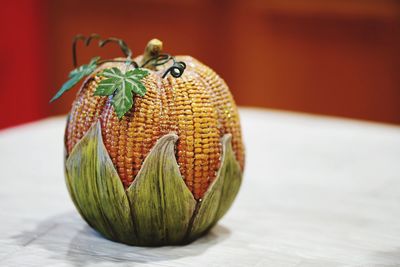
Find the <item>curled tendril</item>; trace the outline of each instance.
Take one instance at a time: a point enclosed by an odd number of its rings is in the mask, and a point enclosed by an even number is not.
[[[112,37],[102,40],[99,41],[99,45],[100,47],[104,47],[106,44],[111,43],[117,43],[119,46],[121,50],[128,59],[130,59],[132,55],[132,53],[131,51],[125,42],[121,39],[116,38]]]
[[[157,66],[159,66],[165,64],[171,60],[173,58],[168,54],[160,54],[156,56],[149,59],[140,66],[140,67],[144,67],[148,65]]]
[[[76,35],[73,39],[72,44],[72,49],[73,65],[76,69],[77,65],[77,43],[80,39],[84,42],[85,46],[89,46],[92,40],[95,39],[101,39],[100,35],[94,33],[86,37],[80,34]],[[112,37],[103,40],[99,40],[99,44],[98,42],[99,47],[103,47],[107,44],[111,42],[117,43],[121,49],[121,50],[128,59],[130,59],[132,55],[132,52],[124,41],[120,39]],[[133,65],[137,66],[136,61]]]
[[[100,35],[94,33],[92,34],[86,38],[85,43],[86,46],[89,46],[91,41],[94,39],[99,39],[101,38]]]
[[[172,60],[173,64],[163,74],[162,78],[164,78],[170,73],[174,78],[178,78],[182,76],[184,71],[186,67],[185,63],[181,61],[176,61],[174,57],[168,54],[160,54],[156,56],[151,58],[139,66],[137,62],[131,59],[132,55],[131,51],[125,42],[121,39],[116,38],[112,37],[105,39],[101,39],[100,35],[94,33],[86,37],[80,34],[76,35],[73,39],[72,46],[72,50],[73,64],[76,69],[77,65],[77,43],[80,39],[84,42],[85,46],[89,46],[93,39],[99,39],[98,43],[99,47],[103,47],[109,43],[114,43],[118,44],[121,50],[127,59],[125,60],[109,59],[111,60],[99,60],[98,64],[109,62],[120,62],[129,64],[135,67],[135,68],[144,67],[148,65],[156,66],[160,66],[165,64]]]
[[[165,78],[168,74],[169,72],[174,78],[178,78],[182,76],[184,71],[186,67],[186,65],[184,62],[180,61],[175,61],[172,66],[166,70],[162,77],[163,78]]]
[[[98,39],[101,37],[97,34],[94,33],[87,37],[86,37],[80,34],[74,36],[72,43],[72,49],[73,65],[76,69],[77,65],[77,51],[76,49],[77,43],[80,39],[81,40],[84,42],[85,46],[89,46],[90,43],[92,39]]]
[[[157,66],[163,65],[167,63],[171,60],[173,61],[173,62],[172,66],[167,69],[164,73],[162,77],[163,78],[164,78],[170,73],[174,78],[178,78],[182,76],[184,71],[186,67],[185,63],[181,61],[176,61],[174,57],[168,54],[161,54],[157,56],[152,58],[151,58],[142,64],[141,67],[144,67],[148,65]]]

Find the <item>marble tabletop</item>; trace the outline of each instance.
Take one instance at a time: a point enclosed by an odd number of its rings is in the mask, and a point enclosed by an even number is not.
[[[90,228],[81,218],[73,206],[65,186],[63,170],[63,134],[65,121],[63,117],[52,118],[0,131],[0,266],[227,266],[311,266],[328,266],[391,267],[400,266],[400,127],[381,124],[270,110],[242,108],[240,112],[246,147],[246,168],[242,187],[236,200],[230,211],[208,235],[189,245],[152,248],[127,246],[106,240]]]

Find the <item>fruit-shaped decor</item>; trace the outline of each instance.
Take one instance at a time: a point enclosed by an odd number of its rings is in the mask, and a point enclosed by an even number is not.
[[[76,68],[76,42],[82,40],[87,46],[97,38],[101,47],[109,43],[117,43],[125,56],[114,59],[93,58],[88,64],[80,66],[71,72],[68,80],[51,101],[57,98],[85,78],[68,115],[65,137],[65,170],[68,189],[76,208],[89,225],[111,240],[133,245],[151,246],[184,244],[192,241],[204,234],[226,213],[236,196],[240,186],[244,164],[244,151],[237,108],[226,84],[214,71],[190,56],[171,56],[162,52],[162,42],[156,39],[150,41],[142,55],[132,59],[130,50],[122,39],[111,38],[102,40],[97,34],[88,37],[78,36],[73,41],[73,61]]]

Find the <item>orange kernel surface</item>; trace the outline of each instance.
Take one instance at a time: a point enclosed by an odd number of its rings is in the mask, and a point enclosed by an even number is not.
[[[176,158],[182,176],[187,186],[196,199],[201,199],[209,186],[214,180],[220,167],[222,149],[221,144],[221,137],[228,133],[232,134],[232,146],[240,166],[244,168],[244,149],[242,141],[240,123],[236,106],[232,96],[225,82],[211,69],[190,56],[181,56],[176,59],[185,62],[187,67],[183,75],[179,78],[175,78],[170,75],[162,79],[162,71],[152,71],[142,81],[148,92],[142,97],[135,95],[133,108],[119,120],[112,106],[110,97],[92,95],[102,78],[95,73],[85,81],[77,95],[69,115],[65,135],[66,153],[70,153],[76,144],[96,121],[100,120],[103,140],[105,146],[125,188],[129,186],[134,180],[141,167],[144,160],[158,139],[164,135],[172,132],[177,134],[179,138],[176,145]],[[118,63],[108,63],[102,68],[115,67],[124,68]]]

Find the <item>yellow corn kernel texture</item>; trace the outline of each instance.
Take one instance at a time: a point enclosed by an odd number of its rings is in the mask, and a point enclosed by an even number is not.
[[[197,200],[201,198],[215,178],[220,165],[221,149],[221,137],[228,133],[232,134],[232,145],[240,165],[244,167],[244,150],[242,142],[240,124],[236,106],[227,86],[223,80],[212,70],[198,61],[190,57],[177,57],[188,65],[183,76],[179,78],[174,78],[170,75],[163,79],[162,72],[153,72],[142,80],[147,90],[144,97],[134,96],[134,107],[119,120],[116,115],[108,97],[92,96],[101,78],[95,76],[87,80],[80,91],[73,105],[68,121],[65,140],[68,154],[94,122],[100,119],[104,144],[116,168],[123,184],[127,188],[133,181],[140,169],[144,159],[160,137],[174,131],[179,137],[176,148],[176,156],[182,176],[187,186]]]

